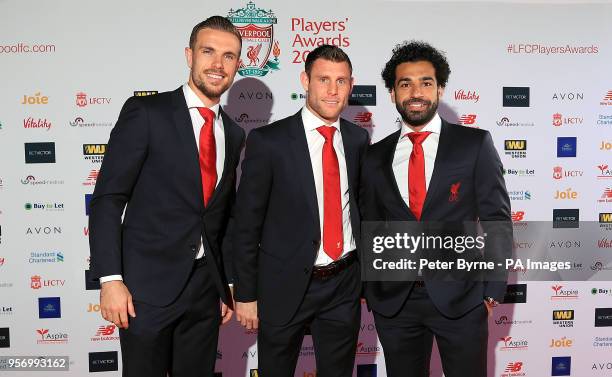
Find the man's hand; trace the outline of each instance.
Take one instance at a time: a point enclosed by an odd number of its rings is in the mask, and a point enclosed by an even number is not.
[[[103,283],[102,282],[100,294],[100,307],[102,316],[104,319],[113,323],[119,328],[128,329],[128,314],[132,317],[136,317],[134,306],[132,301],[132,297],[128,289],[122,281],[117,280]]]
[[[227,305],[221,301],[221,307],[222,325],[227,323],[231,318],[233,314],[233,310]],[[231,284],[229,287],[231,295],[232,296],[228,298],[233,301],[233,287]],[[235,309],[235,302],[233,302],[233,306]]]
[[[495,303],[484,300],[484,303],[488,313],[488,317],[491,317],[493,313],[493,309],[496,305]]]
[[[235,302],[236,315],[236,319],[248,330],[257,329],[259,322],[257,314],[257,301],[250,302]]]

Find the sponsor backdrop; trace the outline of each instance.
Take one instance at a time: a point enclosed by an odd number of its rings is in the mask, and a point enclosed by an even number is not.
[[[318,1],[286,3],[276,0],[233,0],[222,2],[183,1],[178,5],[149,1],[111,2],[44,1],[35,5],[14,0],[0,2],[0,82],[0,161],[0,355],[69,355],[69,370],[60,375],[83,376],[95,371],[118,377],[121,366],[118,330],[100,317],[98,285],[86,282],[89,266],[87,207],[105,151],[108,137],[124,101],[131,95],[149,95],[176,88],[187,79],[188,70],[183,55],[192,26],[212,14],[228,15],[244,35],[242,64],[234,86],[221,100],[227,112],[247,131],[298,111],[305,99],[298,78],[309,50],[320,43],[340,45],[352,57],[356,87],[344,117],[369,130],[375,142],[397,129],[399,119],[379,76],[394,44],[407,39],[424,39],[446,52],[453,72],[440,107],[441,114],[450,121],[491,131],[503,163],[515,221],[553,221],[573,226],[577,220],[600,222],[601,229],[612,232],[612,149],[611,4],[592,2],[547,1],[540,4],[517,3],[376,1],[367,3]],[[586,282],[517,282],[509,287],[506,299],[490,319],[489,376],[612,376],[612,283],[608,281]],[[257,376],[256,334],[233,324],[223,327],[217,356],[219,376]],[[385,363],[372,318],[364,307],[355,367],[355,376],[385,376]],[[612,233],[586,246],[563,235],[563,230],[552,233],[550,248],[592,247],[611,254]],[[306,336],[295,376],[316,376],[312,340]],[[608,269],[608,263],[596,260],[575,269]],[[433,376],[442,376],[439,357],[432,360]],[[517,249],[530,249],[530,242],[516,242]],[[6,376],[23,374],[3,371]]]

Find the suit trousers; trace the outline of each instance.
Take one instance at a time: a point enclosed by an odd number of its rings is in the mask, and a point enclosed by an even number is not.
[[[352,377],[361,314],[360,301],[360,292],[361,288],[359,263],[355,262],[337,275],[326,279],[312,278],[303,299],[294,317],[286,325],[276,326],[261,320],[258,333],[258,369],[261,377],[293,377],[305,332],[309,325],[311,331],[315,353],[317,377]]]
[[[429,377],[429,371],[434,336],[439,350],[445,377],[486,377],[487,369],[488,313],[484,303],[477,306],[459,318],[447,318],[436,309],[428,294],[426,286],[421,283],[414,285],[408,298],[399,312],[394,317],[386,317],[374,312],[374,317],[379,338],[383,349],[388,377]]]
[[[168,306],[162,307],[151,306],[142,302],[134,301],[136,318],[129,318],[129,328],[120,330],[120,338],[123,367],[123,377],[166,377],[167,373],[172,377],[213,377],[216,358],[218,335],[221,317],[219,295],[210,276],[205,258],[196,262],[186,285],[176,300]]]

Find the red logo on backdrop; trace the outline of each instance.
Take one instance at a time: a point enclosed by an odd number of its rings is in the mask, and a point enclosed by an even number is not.
[[[450,191],[449,202],[457,202],[459,199],[459,191],[461,184],[461,182],[460,181],[450,185]]]
[[[85,186],[92,186],[96,184],[97,178],[99,174],[99,170],[94,170],[96,169],[92,170],[91,170],[86,180],[83,184]]]
[[[509,336],[504,336],[506,337],[501,337],[500,340],[504,342],[504,346],[500,348],[502,349],[500,350],[524,350],[528,349],[528,344],[526,340],[512,341],[513,337]]]
[[[505,372],[518,372],[522,371],[523,363],[521,362],[509,362],[505,370]]]
[[[462,90],[457,90],[454,92],[454,96],[455,100],[461,100],[474,101],[476,104],[479,100],[479,95],[476,91],[468,90],[466,93],[464,89],[460,89]]]
[[[611,91],[610,89],[604,97],[602,102],[600,102],[600,105],[605,106],[612,106],[612,89]]]
[[[101,327],[100,325],[95,335],[96,336],[109,336],[114,334],[116,327],[116,325],[102,325]]]
[[[525,212],[523,211],[512,211],[511,214],[511,218],[513,222],[523,221],[525,214]]]
[[[553,115],[553,123],[552,121],[553,126],[558,127],[562,125],[562,115],[558,113],[557,113]]]
[[[31,288],[34,289],[40,289],[42,286],[41,281],[41,277],[37,275],[31,277]]]
[[[370,122],[373,114],[370,112],[358,112],[354,118],[355,123],[356,122],[364,122],[362,123]]]
[[[88,227],[84,227],[83,230],[84,236],[88,237],[89,235],[89,229]]]
[[[3,266],[5,262],[5,258],[3,257],[1,258],[0,259],[0,266]]]
[[[556,285],[551,287],[555,292],[557,296],[558,294],[559,296],[559,292],[563,286]]]
[[[476,121],[477,115],[475,114],[463,114],[459,119],[459,124],[462,125],[474,125]]]
[[[50,331],[47,329],[37,329],[36,331],[41,337],[41,339],[44,339],[44,335],[48,333]]]
[[[553,178],[558,180],[561,179],[562,179],[562,175],[563,171],[562,167],[558,166],[557,166],[553,168]]]
[[[601,197],[603,199],[612,199],[612,188],[606,188],[604,191],[604,192]]]
[[[87,96],[85,93],[81,92],[80,92],[76,94],[76,105],[80,107],[84,107],[87,106]]]
[[[599,179],[605,179],[612,178],[612,169],[609,169],[609,166],[606,164],[600,164],[602,165],[598,165],[597,167],[600,171],[601,174],[596,177]]]

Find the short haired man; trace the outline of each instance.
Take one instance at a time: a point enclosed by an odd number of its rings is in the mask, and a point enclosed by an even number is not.
[[[259,372],[266,377],[293,377],[306,327],[310,328],[313,337],[318,377],[352,376],[360,317],[360,295],[361,287],[356,249],[359,241],[360,221],[357,198],[361,163],[368,144],[367,131],[339,117],[348,102],[353,82],[351,61],[339,47],[324,45],[313,50],[308,56],[300,79],[307,96],[305,106],[294,115],[254,130],[249,134],[235,209],[236,228],[233,237],[233,251],[236,317],[247,329],[258,328],[258,342]]]
[[[225,18],[214,15],[194,27],[185,54],[190,71],[188,83],[173,91],[147,97],[132,97],[126,101],[111,135],[91,203],[90,222],[90,239],[92,274],[101,281],[101,316],[119,326],[124,376],[164,377],[169,373],[174,376],[214,376],[219,324],[229,320],[233,312],[228,307],[232,300],[224,271],[224,257],[221,252],[221,245],[235,195],[236,170],[245,133],[224,113],[219,104],[220,97],[232,84],[240,60],[241,38],[235,27]]]

